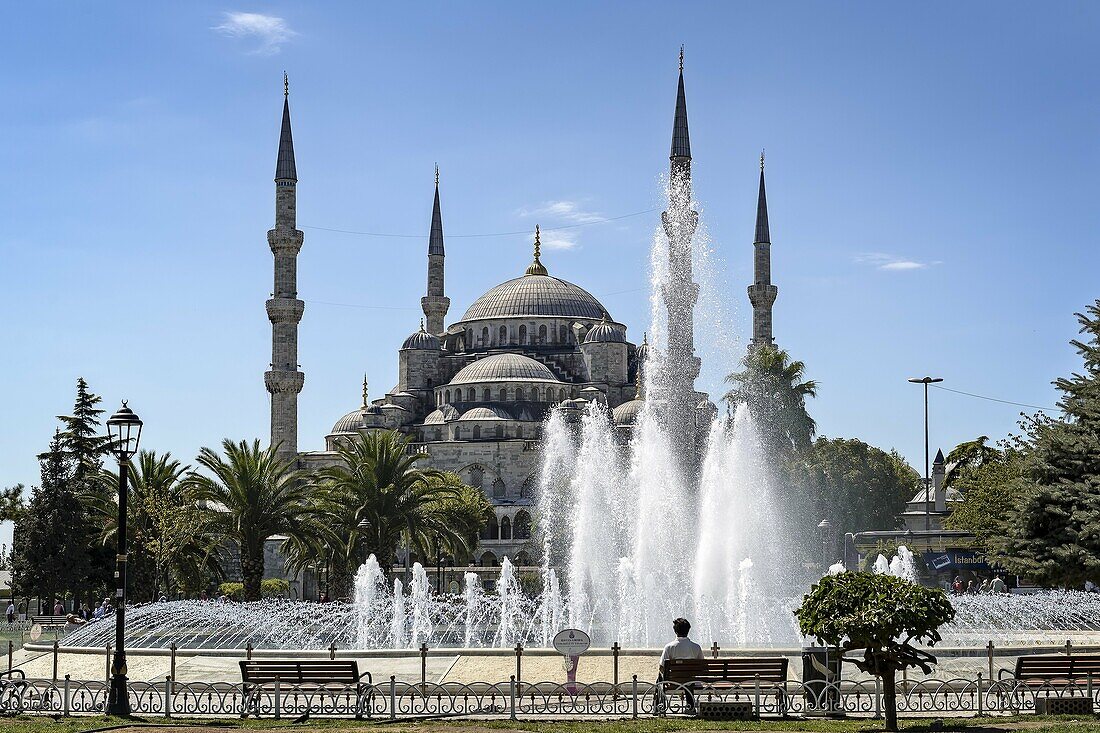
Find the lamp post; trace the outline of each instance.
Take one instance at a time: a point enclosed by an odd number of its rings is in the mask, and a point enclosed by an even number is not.
[[[930,488],[929,461],[929,440],[928,417],[928,384],[943,382],[943,378],[935,378],[926,376],[922,378],[908,378],[909,383],[924,384],[924,432],[925,454],[924,491],[925,515],[925,532],[930,531]]]
[[[143,423],[123,400],[121,408],[107,420],[109,447],[118,462],[119,468],[116,578],[115,650],[111,670],[112,676],[107,705],[107,713],[112,716],[129,717],[131,712],[127,688],[127,671],[124,639],[127,568],[127,485],[130,460],[137,452]]]

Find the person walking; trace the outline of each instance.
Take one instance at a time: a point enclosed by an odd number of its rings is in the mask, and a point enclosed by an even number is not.
[[[990,585],[990,590],[994,593],[1003,593],[1007,592],[1007,587],[1000,575],[996,575]]]
[[[14,599],[11,599],[7,607],[6,612],[6,617],[9,624],[16,622],[16,607],[14,603]]]
[[[53,616],[65,616],[65,608],[63,603],[61,599],[55,599],[55,603],[53,609]]]

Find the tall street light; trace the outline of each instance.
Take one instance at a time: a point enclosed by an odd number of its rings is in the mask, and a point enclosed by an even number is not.
[[[127,687],[127,671],[124,638],[127,570],[127,486],[130,459],[137,453],[143,422],[123,401],[121,408],[108,419],[107,423],[110,450],[116,458],[119,466],[116,576],[117,584],[116,594],[115,635],[115,651],[111,670],[112,676],[106,713],[113,716],[128,717],[131,713]]]
[[[943,378],[935,378],[926,376],[922,378],[908,378],[909,383],[924,384],[924,433],[925,455],[924,490],[925,514],[925,532],[930,531],[930,498],[929,451],[928,404],[928,384],[943,382]]]

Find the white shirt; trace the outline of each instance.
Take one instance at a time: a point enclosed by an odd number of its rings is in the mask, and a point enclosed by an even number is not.
[[[662,665],[667,661],[671,659],[703,659],[703,652],[700,646],[686,637],[677,637],[676,640],[665,645],[660,660],[659,664]]]
[[[15,614],[16,610],[14,603],[10,603],[6,611],[7,614]]]

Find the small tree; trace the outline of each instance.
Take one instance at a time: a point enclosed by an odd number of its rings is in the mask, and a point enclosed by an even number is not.
[[[954,619],[955,611],[943,590],[926,588],[894,576],[847,572],[823,578],[811,588],[796,613],[801,633],[847,652],[864,649],[863,658],[843,657],[861,670],[881,678],[883,684],[886,730],[898,731],[895,686],[895,673],[909,667],[918,667],[928,674],[936,660],[934,656],[913,646],[911,641],[932,646],[941,639],[937,627]]]

